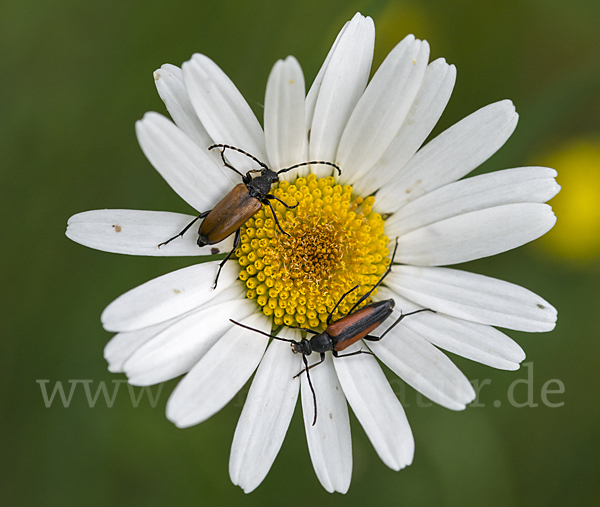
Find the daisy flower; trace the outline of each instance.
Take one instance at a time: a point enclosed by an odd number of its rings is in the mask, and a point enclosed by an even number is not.
[[[555,218],[546,202],[559,191],[554,170],[541,167],[514,168],[462,179],[501,147],[515,129],[518,116],[508,99],[483,107],[422,146],[446,106],[454,86],[456,69],[442,58],[429,63],[429,44],[409,35],[393,49],[369,82],[375,31],[372,19],[357,14],[340,32],[307,94],[300,65],[292,56],[275,64],[267,82],[263,128],[234,84],[210,58],[197,53],[180,68],[166,64],[154,73],[157,88],[174,122],[152,111],[135,125],[142,152],[166,181],[198,213],[211,209],[241,180],[239,175],[224,166],[219,154],[206,149],[216,143],[233,145],[253,155],[275,170],[310,160],[329,161],[341,167],[340,177],[328,165],[303,166],[283,174],[271,192],[294,210],[272,200],[280,224],[289,236],[280,233],[269,209],[264,207],[242,227],[237,256],[223,267],[217,288],[212,290],[218,262],[199,263],[149,281],[114,300],[101,315],[104,328],[116,333],[104,351],[111,372],[125,372],[131,385],[151,385],[184,375],[167,403],[167,417],[181,428],[201,423],[225,406],[255,373],[233,440],[229,469],[232,481],[249,493],[266,477],[284,439],[300,392],[309,451],[316,474],[326,491],[347,492],[351,480],[352,458],[348,403],[384,464],[397,471],[413,462],[414,442],[408,420],[377,359],[429,399],[452,410],[462,410],[476,396],[471,383],[439,348],[496,368],[515,370],[526,356],[520,346],[495,327],[534,332],[554,329],[557,311],[538,295],[508,282],[445,267],[513,249],[537,238],[554,226]],[[232,324],[231,319],[262,331],[298,341],[301,337],[295,326],[320,330],[342,294],[358,284],[333,315],[340,318],[377,283],[389,264],[391,245],[398,239],[397,264],[371,299],[395,299],[394,316],[427,307],[437,313],[423,312],[405,319],[380,342],[356,343],[346,352],[369,348],[374,354],[335,359],[328,353],[325,362],[310,372],[319,408],[315,426],[312,396],[300,357],[286,344]],[[66,236],[91,248],[133,255],[200,256],[232,249],[232,237],[216,245],[197,247],[195,229],[159,249],[158,245],[179,232],[195,216],[168,212],[97,209],[70,218]],[[227,151],[227,161],[242,172],[257,168],[254,161],[240,153]]]

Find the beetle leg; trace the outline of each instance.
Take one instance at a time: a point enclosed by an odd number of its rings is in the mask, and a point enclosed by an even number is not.
[[[313,427],[316,423],[317,417],[317,407],[316,394],[313,387],[308,370],[310,369],[305,355],[303,355],[303,361],[305,365],[305,370],[307,375],[307,379],[313,396],[314,410],[314,417],[312,425]],[[321,362],[323,362],[324,358],[324,354],[322,352],[321,357],[322,357]],[[319,364],[321,363],[316,363]]]
[[[252,169],[251,171],[250,169],[242,179],[244,184],[248,185],[253,179],[253,178],[251,175],[251,173],[259,173],[262,171],[259,169]]]
[[[265,198],[265,199],[261,201],[263,204],[267,204],[270,208],[274,219],[276,223],[276,224],[283,234],[290,236],[287,232],[284,231],[280,225],[275,212],[269,200]]]
[[[224,166],[232,170],[240,175],[244,180],[244,174],[234,167],[227,162],[224,155],[225,149],[229,146],[223,145],[214,145],[208,148],[210,150],[216,147],[220,147],[224,148],[220,151],[220,153]]]
[[[408,316],[425,311],[430,311],[436,313],[434,310],[433,310],[425,308],[413,311],[406,314],[401,314],[399,318],[378,338],[376,337],[365,337],[365,339],[368,339],[372,341],[376,341],[380,340],[390,331],[403,319]]]
[[[333,309],[328,316],[326,322],[328,327],[331,323],[331,322],[333,314],[345,297],[355,290],[360,286],[356,285],[342,296],[338,301]],[[351,313],[350,311],[349,314]]]
[[[321,353],[320,356],[320,361],[312,365],[308,366],[306,359],[306,356],[302,355],[305,362],[306,367],[293,377],[294,378],[300,377],[299,376],[306,371],[308,376],[308,370],[309,370],[319,365],[324,362],[325,358],[325,353]]]
[[[362,338],[363,340],[374,341],[379,341],[382,339],[383,335],[381,336],[380,336],[367,335]]]
[[[365,354],[374,355],[372,352],[363,350],[364,349],[359,349],[361,350],[345,354],[338,354],[336,350],[331,351],[333,352],[334,357],[339,358],[347,357],[361,354]],[[373,341],[376,341],[382,338],[371,336],[365,336],[367,337],[363,337],[363,339],[377,339]]]
[[[218,280],[221,270],[224,265],[235,251],[239,245],[241,233],[241,229],[239,227],[236,232],[236,233],[232,250],[228,253],[224,260],[220,263],[213,287],[211,288],[216,289],[217,284]]]
[[[396,238],[396,242],[391,261],[385,273],[381,277],[377,283],[365,294],[358,300],[352,308],[349,313],[350,314],[366,299],[370,296],[373,291],[380,285],[387,275],[391,272],[393,263],[398,245],[398,238]]]
[[[195,218],[179,233],[173,237],[162,243],[158,245],[158,248],[167,244],[179,237],[182,237],[196,221],[202,218],[204,218],[213,210],[209,210],[207,211],[202,213]]]
[[[267,199],[274,199],[278,201],[282,204],[287,208],[289,209],[293,209],[297,207],[299,205],[297,204],[294,206],[287,205],[286,203],[272,194],[268,194],[264,197]]]

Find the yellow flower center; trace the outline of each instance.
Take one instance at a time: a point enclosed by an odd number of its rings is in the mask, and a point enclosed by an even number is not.
[[[345,298],[333,315],[334,319],[346,315],[358,299],[375,285],[389,264],[388,238],[384,234],[384,221],[380,215],[371,211],[376,198],[372,196],[365,198],[353,195],[352,186],[336,185],[333,177],[317,179],[313,173],[306,177],[299,177],[292,183],[281,181],[271,193],[295,209],[289,209],[275,200],[271,201],[280,225],[289,236],[282,233],[277,226],[269,207],[265,206],[241,228],[241,244],[236,251],[241,268],[239,277],[247,286],[247,297],[256,300],[265,315],[273,317],[273,324],[323,329],[327,317],[343,294],[356,286],[360,287]],[[368,304],[369,298],[361,304]]]

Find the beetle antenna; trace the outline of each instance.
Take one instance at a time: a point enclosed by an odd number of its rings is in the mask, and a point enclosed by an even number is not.
[[[317,407],[316,394],[311,381],[309,371],[309,367],[307,359],[305,355],[303,355],[302,357],[305,365],[305,370],[307,375],[307,379],[313,396],[314,408],[314,419],[312,425],[313,427],[316,423],[317,417]]]
[[[295,326],[290,326],[286,326],[293,329],[299,329],[311,334],[316,335],[320,334],[319,332],[306,328]]]
[[[338,172],[338,175],[341,175],[341,171],[339,167],[335,164],[331,162],[323,161],[308,161],[310,162],[305,162],[297,164],[294,165],[277,171],[277,175],[278,174],[289,171],[298,167],[315,164],[321,164],[331,166],[335,168]]]
[[[208,147],[208,150],[211,150],[215,148],[222,148],[221,153],[223,158],[223,156],[225,149],[230,149],[236,151],[245,155],[253,160],[259,164],[263,168],[268,170],[269,168],[267,165],[254,156],[245,151],[233,146],[224,144],[215,144]],[[235,169],[237,173],[240,172]]]
[[[255,328],[242,324],[232,319],[229,319],[231,322],[241,327],[246,329],[251,330],[265,336],[278,340],[291,343],[299,343],[295,341],[295,340],[282,338],[277,336],[272,335]]]
[[[349,314],[353,312],[364,300],[368,298],[375,289],[380,285],[387,275],[391,272],[394,260],[398,246],[398,239],[397,237],[391,260],[389,265],[385,273],[381,277],[377,283],[365,294],[357,301],[350,311]]]

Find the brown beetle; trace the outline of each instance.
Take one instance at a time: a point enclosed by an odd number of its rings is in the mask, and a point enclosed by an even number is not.
[[[401,315],[381,336],[368,335],[385,321],[391,314],[395,305],[394,298],[371,303],[358,310],[354,311],[382,282],[391,271],[398,244],[397,239],[390,264],[375,286],[365,294],[356,302],[347,315],[332,323],[332,316],[345,297],[358,288],[357,285],[342,296],[327,317],[327,328],[321,333],[309,329],[295,327],[315,336],[309,340],[304,338],[299,341],[281,338],[241,324],[235,321],[230,321],[240,326],[281,341],[291,342],[293,352],[302,354],[305,367],[294,378],[305,372],[313,395],[315,413],[313,426],[316,422],[317,412],[316,396],[308,371],[325,361],[325,353],[330,350],[335,357],[347,357],[360,354],[372,354],[371,352],[362,350],[344,354],[338,353],[361,339],[372,341],[379,341],[405,317],[424,311],[433,311],[429,309],[421,309]],[[309,366],[306,358],[313,352],[320,353],[320,361]]]
[[[159,248],[184,235],[197,220],[204,218],[199,228],[197,244],[201,247],[218,243],[222,241],[235,232],[233,248],[220,264],[213,287],[216,288],[221,269],[239,245],[241,226],[266,204],[270,207],[276,224],[283,234],[289,235],[281,228],[270,200],[275,199],[288,208],[295,208],[288,205],[270,193],[272,184],[279,181],[279,174],[286,172],[298,167],[314,164],[322,164],[332,166],[341,174],[339,167],[334,163],[323,161],[313,161],[300,163],[276,172],[252,155],[238,148],[223,144],[214,144],[207,149],[211,150],[217,148],[221,148],[221,157],[225,166],[239,174],[242,178],[242,183],[237,185],[211,210],[206,211],[200,214],[177,235],[158,245]],[[259,164],[262,169],[249,170],[245,175],[227,162],[224,155],[225,149],[231,149],[239,152],[247,156]],[[260,172],[260,176],[253,178],[250,173]]]

